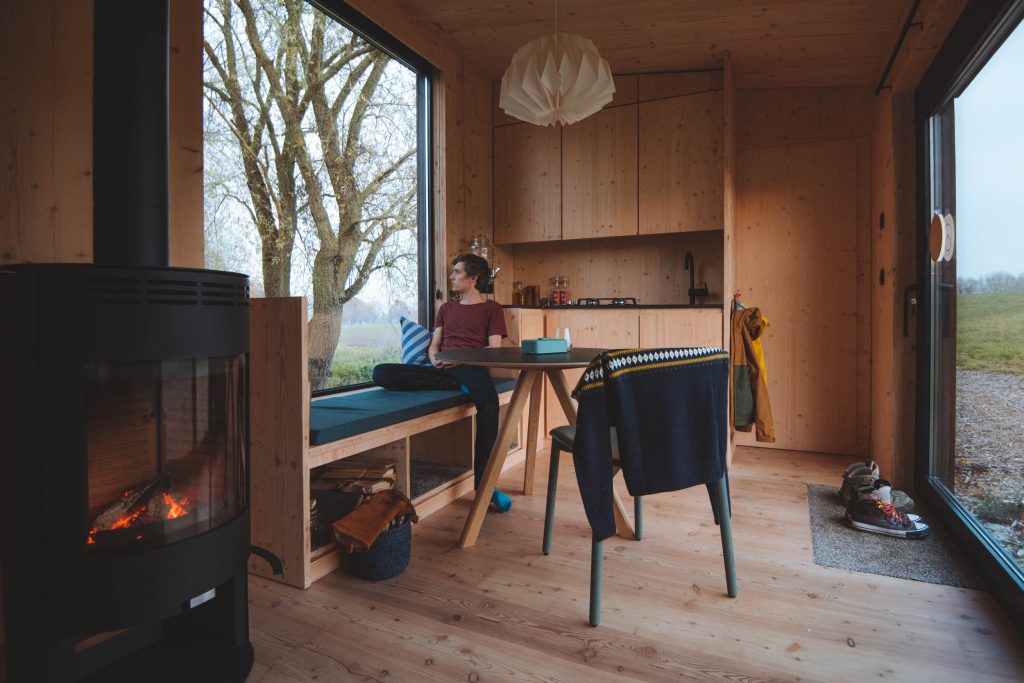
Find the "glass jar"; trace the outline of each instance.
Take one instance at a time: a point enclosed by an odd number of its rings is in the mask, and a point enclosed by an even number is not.
[[[525,303],[524,286],[522,281],[515,281],[513,284],[513,299],[512,301],[513,305],[522,305]]]
[[[483,258],[488,262],[489,267],[493,267],[491,260],[491,242],[489,234],[479,233],[472,236],[470,244],[470,252]]]

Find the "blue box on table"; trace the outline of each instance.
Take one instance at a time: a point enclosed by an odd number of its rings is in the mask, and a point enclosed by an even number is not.
[[[565,339],[553,338],[540,338],[534,339],[521,340],[521,351],[525,354],[537,354],[564,353],[568,351],[568,346]]]

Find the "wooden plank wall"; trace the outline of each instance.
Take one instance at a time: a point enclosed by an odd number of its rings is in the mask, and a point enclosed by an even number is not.
[[[516,259],[516,279],[528,284],[540,284],[542,297],[547,296],[551,288],[550,278],[559,275],[567,276],[571,298],[631,296],[646,304],[675,304],[688,302],[689,273],[683,269],[686,250],[692,250],[696,260],[695,283],[699,288],[706,280],[710,294],[703,302],[721,302],[724,295],[722,273],[723,251],[721,230],[637,237],[626,241],[618,239],[577,240],[515,245],[513,249]]]
[[[309,553],[309,492],[302,479],[307,476],[305,455],[308,450],[310,397],[306,364],[307,324],[295,324],[305,320],[306,302],[304,297],[253,299],[251,307],[252,347],[260,351],[250,357],[250,442],[251,453],[250,486],[251,541],[253,546],[278,550],[283,567],[282,581],[295,585],[303,585]],[[269,567],[265,560],[254,554],[249,557],[249,572],[269,576]]]
[[[748,306],[760,306],[771,323],[765,337],[769,389],[776,426],[775,448],[864,456],[868,452],[870,428],[871,295],[869,276],[871,265],[870,222],[871,198],[871,92],[865,87],[739,91],[737,106],[737,166],[735,260],[735,282]],[[753,435],[737,434],[736,443],[754,445]]]
[[[92,1],[42,0],[35,2],[7,2],[0,4],[0,89],[5,103],[0,108],[0,128],[3,132],[0,154],[0,263],[35,262],[92,262],[92,203],[91,199],[92,133]]]
[[[894,312],[896,306],[895,297],[902,292],[902,287],[897,288],[899,275],[896,267],[897,243],[894,222],[892,135],[892,96],[890,91],[884,91],[873,99],[872,172],[873,221],[872,240],[872,271],[878,279],[872,282],[872,396],[870,453],[887,476],[893,476],[893,438],[896,432],[897,405],[895,399],[897,369],[895,363],[896,335],[903,332],[895,328]]]
[[[922,26],[910,32],[895,61],[884,90],[873,100],[873,170],[873,274],[885,271],[885,286],[873,286],[873,362],[871,455],[895,482],[907,485],[913,481],[916,380],[915,316],[911,311],[908,337],[903,337],[903,287],[915,281],[916,166],[915,161],[913,91],[966,4],[966,0],[935,0],[921,5],[915,18]],[[878,216],[885,212],[885,229],[878,230]]]
[[[171,4],[170,60],[169,191],[170,198],[169,217],[170,262],[173,266],[204,268],[204,196],[203,173],[203,99],[202,84],[203,0],[175,0]]]
[[[37,2],[11,2],[0,5],[0,88],[5,102],[0,111],[0,128],[6,137],[0,148],[0,168],[4,169],[0,189],[0,263],[48,262],[85,263],[92,262],[92,92],[93,2],[89,0],[41,0]],[[171,148],[170,152],[171,266],[201,266],[203,261],[201,40],[202,0],[181,0],[171,4]]]

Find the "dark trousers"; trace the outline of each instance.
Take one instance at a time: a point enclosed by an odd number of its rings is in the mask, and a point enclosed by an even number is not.
[[[381,387],[391,390],[459,390],[461,385],[466,386],[477,410],[477,423],[474,452],[474,474],[475,488],[479,488],[485,468],[497,437],[499,421],[499,411],[498,398],[494,383],[487,369],[483,367],[462,365],[451,368],[441,368],[403,364],[379,364],[373,369],[373,381]]]

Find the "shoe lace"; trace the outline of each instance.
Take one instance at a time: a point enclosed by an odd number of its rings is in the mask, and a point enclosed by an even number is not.
[[[908,518],[897,510],[892,502],[884,502],[878,499],[875,499],[876,507],[884,513],[888,517],[892,518],[905,525],[909,523],[909,518]]]

